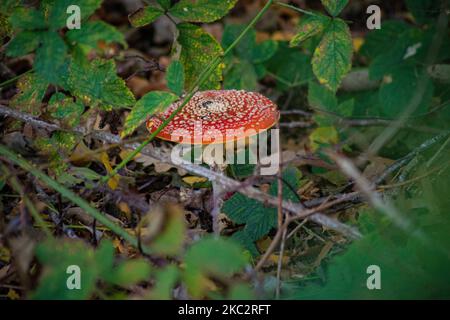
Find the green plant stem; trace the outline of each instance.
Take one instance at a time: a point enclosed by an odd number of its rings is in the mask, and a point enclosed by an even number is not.
[[[0,155],[19,166],[23,169],[29,172],[37,178],[55,190],[81,208],[88,214],[116,234],[128,242],[135,247],[138,248],[138,242],[136,238],[121,227],[112,221],[99,211],[91,206],[88,202],[83,199],[70,190],[65,187],[32,165],[26,160],[16,154],[4,146],[0,144]],[[145,253],[149,253],[148,248],[144,247],[142,248]]]
[[[228,48],[224,52],[221,56],[216,56],[204,71],[200,75],[197,79],[179,107],[173,111],[171,115],[159,126],[157,130],[152,133],[144,142],[124,159],[106,176],[102,177],[101,182],[106,183],[111,178],[115,176],[118,172],[121,169],[137,155],[141,152],[143,148],[149,144],[173,119],[191,99],[197,91],[199,87],[210,75],[213,70],[219,65],[225,55],[226,55],[238,44],[247,33],[257,22],[268,9],[273,2],[273,0],[268,0],[265,5],[247,26]]]
[[[31,69],[21,74],[16,76],[1,83],[0,84],[0,88],[6,87],[7,86],[19,79],[25,75],[33,71],[33,69]]]
[[[285,3],[280,2],[276,1],[275,4],[280,6],[285,7],[298,12],[312,16],[317,16],[317,14],[313,13],[313,12],[302,9]]]

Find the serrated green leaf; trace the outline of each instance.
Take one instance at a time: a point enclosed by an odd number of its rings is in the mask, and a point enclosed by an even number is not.
[[[148,280],[150,275],[151,269],[149,263],[144,259],[137,259],[128,261],[122,263],[111,271],[110,273],[106,275],[106,280],[111,283],[121,286],[127,286],[135,284],[141,281]]]
[[[46,12],[47,21],[49,26],[51,30],[56,30],[65,27],[68,19],[70,15],[67,12],[67,8],[71,5],[76,5],[80,7],[81,21],[84,21],[88,18],[101,6],[102,0],[45,0],[42,4],[42,10]]]
[[[430,105],[433,94],[433,84],[426,73],[413,67],[406,66],[397,69],[393,71],[391,76],[386,78],[379,91],[379,97],[382,107],[383,114],[388,117],[395,117],[399,115],[409,107],[415,107],[415,114],[425,113]],[[414,101],[412,100],[421,84],[425,86],[424,94],[419,101]]]
[[[80,118],[84,110],[84,106],[80,103],[74,102],[71,97],[67,97],[61,93],[54,93],[50,100],[47,107],[51,114],[54,118],[62,120],[64,124],[70,127],[73,127],[79,124]]]
[[[138,9],[137,11],[133,13],[129,16],[129,20],[132,26],[135,27],[140,27],[151,23],[164,14],[164,11],[157,7],[149,5],[143,8]]]
[[[135,105],[130,113],[125,120],[124,129],[121,134],[122,138],[130,134],[142,123],[150,116],[157,112],[165,110],[170,104],[178,99],[178,97],[172,93],[160,91],[153,91],[143,96]]]
[[[114,27],[102,21],[84,22],[82,29],[77,29],[69,30],[66,34],[66,39],[73,45],[78,44],[87,46],[93,48],[98,48],[98,42],[101,41],[107,43],[117,42],[126,47],[126,42],[123,34]]]
[[[35,73],[31,73],[26,75],[20,79],[17,85],[19,92],[15,95],[11,101],[10,105],[24,112],[29,113],[34,115],[39,114],[41,110],[40,106],[49,84],[48,82],[43,79]]]
[[[16,7],[9,18],[10,23],[14,29],[20,29],[29,30],[42,29],[46,27],[46,22],[44,16],[42,12],[35,9],[28,8],[22,7]]]
[[[221,18],[228,13],[227,12],[233,8],[237,1],[238,0],[181,0],[171,8],[170,7],[169,13],[178,18],[184,21],[189,22],[212,22]]]
[[[348,0],[321,0],[322,3],[330,14],[333,16],[337,16],[345,7],[348,3]]]
[[[62,84],[61,78],[66,76],[65,72],[68,71],[64,68],[67,61],[67,47],[65,43],[58,33],[49,31],[42,34],[41,38],[42,42],[41,46],[37,49],[34,67],[38,75],[50,83],[55,84]]]
[[[251,59],[252,62],[256,64],[264,62],[268,60],[274,55],[278,48],[278,42],[273,40],[267,40],[260,43],[256,44],[251,53],[252,58]]]
[[[297,34],[292,38],[290,42],[290,46],[298,46],[302,42],[314,36],[323,32],[331,20],[327,17],[322,15],[316,14],[318,15],[308,16],[301,19],[298,27]]]
[[[209,64],[213,58],[223,54],[223,50],[218,42],[208,33],[201,28],[191,24],[183,23],[176,26],[180,32],[177,41],[182,46],[180,56],[180,60],[184,67],[186,80],[185,83],[185,88],[189,90],[199,76]],[[200,86],[200,90],[215,89],[219,89],[222,76],[223,64],[219,64],[215,70],[211,74],[204,84]]]
[[[18,57],[29,53],[35,50],[38,46],[40,42],[40,37],[41,33],[33,31],[22,31],[15,36],[8,44],[6,51],[6,55],[13,57]]]
[[[73,61],[70,66],[69,82],[69,86],[73,94],[90,106],[99,107],[105,109],[120,108],[132,105],[136,102],[133,95],[126,85],[124,80],[117,76],[114,62],[110,60],[95,59],[91,63],[87,64]]]
[[[313,71],[320,83],[326,86],[333,91],[336,91],[345,75],[350,71],[352,63],[352,54],[353,46],[350,31],[346,23],[340,19],[333,19],[325,31],[324,35],[319,45],[314,52],[312,63]]]
[[[230,277],[235,273],[241,271],[247,263],[247,258],[243,255],[241,247],[233,241],[229,239],[219,238],[205,237],[191,246],[186,253],[185,260],[186,269],[183,276],[189,292],[195,297],[199,297],[204,294],[208,287],[208,277],[212,277],[215,279],[226,279]]]
[[[231,67],[227,71],[224,76],[224,84],[223,82],[224,89],[234,89],[252,91],[256,90],[257,82],[257,75],[254,67],[250,62],[237,60],[239,61],[233,63]]]
[[[166,79],[168,88],[174,93],[179,96],[181,96],[184,87],[185,77],[184,70],[183,66],[181,62],[177,60],[173,60],[175,61],[172,61],[168,68],[166,72]]]

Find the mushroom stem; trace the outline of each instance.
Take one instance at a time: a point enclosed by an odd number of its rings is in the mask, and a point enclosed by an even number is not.
[[[211,212],[212,222],[212,228],[215,235],[220,235],[219,222],[219,217],[221,209],[223,202],[222,198],[224,193],[223,183],[222,185],[218,180],[212,180],[212,208]],[[225,165],[213,164],[211,167],[212,170],[221,175],[222,175],[226,167]]]

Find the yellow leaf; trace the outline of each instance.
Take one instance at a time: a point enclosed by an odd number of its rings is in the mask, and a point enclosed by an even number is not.
[[[102,152],[100,156],[102,164],[104,165],[107,172],[109,175],[113,170],[113,169],[110,163],[108,155],[106,152]],[[109,179],[108,182],[108,186],[113,190],[115,190],[117,188],[119,181],[119,177],[120,176],[116,175],[115,176]]]
[[[364,43],[364,38],[362,37],[354,37],[353,40],[353,44],[354,52],[358,52]]]
[[[203,177],[193,176],[187,176],[189,177],[184,177],[182,180],[186,183],[192,186],[193,185],[199,183],[203,183],[207,181],[208,179]]]
[[[128,205],[127,203],[123,202],[119,202],[118,206],[119,210],[123,212],[128,220],[130,221],[131,219],[131,210]]]

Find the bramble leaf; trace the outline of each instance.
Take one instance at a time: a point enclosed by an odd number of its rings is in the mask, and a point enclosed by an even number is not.
[[[69,80],[68,82],[72,93],[87,104],[95,107],[99,107],[105,109],[120,108],[132,105],[136,102],[132,93],[126,85],[124,80],[117,76],[114,62],[110,60],[95,59],[90,63],[83,63],[72,61],[70,68]]]
[[[328,17],[318,14],[313,16],[308,16],[301,19],[298,27],[297,34],[291,39],[290,43],[290,47],[297,46],[302,42],[314,36],[323,32],[331,20]]]
[[[138,9],[137,11],[133,13],[129,16],[129,20],[132,26],[135,27],[140,27],[151,23],[164,14],[164,11],[157,7],[149,5],[143,8]]]
[[[47,21],[49,26],[51,30],[56,30],[65,27],[69,15],[67,12],[68,7],[72,5],[76,5],[80,7],[81,20],[83,21],[90,17],[100,6],[103,0],[45,0],[42,5],[42,11],[46,12]]]
[[[184,23],[177,25],[179,32],[179,36],[177,40],[181,46],[180,60],[184,67],[186,77],[185,88],[189,90],[199,76],[209,64],[213,58],[222,55],[223,51],[219,43],[208,33],[201,28],[191,24]],[[222,70],[224,66],[223,64],[219,64],[217,68],[211,73],[211,75],[200,88],[201,90],[214,89],[219,89],[222,78]]]
[[[183,66],[180,61],[176,60],[175,60],[173,61],[172,61],[168,68],[166,72],[166,79],[168,88],[174,93],[179,96],[182,94],[184,86],[185,78],[184,70]]]
[[[126,47],[126,42],[123,34],[114,27],[102,21],[84,22],[82,29],[77,29],[69,30],[66,34],[66,38],[72,45],[77,44],[81,45],[85,45],[92,48],[98,48],[98,42],[101,41],[107,43],[117,42]]]
[[[35,50],[39,46],[41,33],[34,31],[22,31],[15,36],[8,44],[6,51],[7,56],[16,57],[22,56],[31,52]]]
[[[158,4],[164,9],[166,10],[170,8],[171,6],[171,0],[157,0]]]
[[[333,16],[337,16],[344,8],[348,3],[348,0],[321,0],[322,3],[330,14]]]
[[[325,32],[319,45],[314,52],[312,63],[313,71],[320,83],[326,86],[332,91],[336,91],[345,75],[350,71],[352,63],[351,64],[353,46],[350,31],[346,23],[342,20],[336,18],[331,21]]]
[[[268,60],[274,55],[278,48],[278,42],[273,40],[267,40],[260,43],[256,44],[254,48],[251,51],[251,61],[256,64],[256,63],[260,63],[264,62]]]
[[[254,241],[258,240],[268,233],[273,228],[277,226],[277,209],[272,207],[267,207],[259,201],[251,199],[239,193],[235,193],[231,198],[224,202],[222,210],[230,219],[239,224],[245,224],[245,226],[235,238],[253,254],[255,253],[255,248],[249,245],[249,241]],[[283,180],[290,185],[293,190],[298,190],[300,183],[301,173],[298,169],[290,167],[283,172]],[[298,203],[298,196],[283,182],[283,199]],[[278,181],[271,184],[269,191],[269,195],[276,196],[278,191]]]
[[[233,8],[237,1],[238,0],[181,0],[171,8],[170,7],[169,13],[178,18],[184,21],[189,22],[212,22],[221,18],[230,10]]]
[[[71,97],[67,97],[61,93],[55,93],[50,99],[48,105],[48,109],[53,117],[57,119],[61,119],[67,126],[72,127],[78,125],[81,115],[84,110],[84,106],[78,102],[74,102]]]
[[[43,14],[41,11],[34,9],[22,7],[16,7],[9,18],[9,22],[14,29],[20,29],[29,30],[42,29],[46,27],[46,22]]]
[[[41,46],[37,49],[34,67],[37,73],[44,79],[50,83],[57,84],[64,84],[62,78],[66,76],[67,69],[65,68],[67,65],[67,46],[61,37],[55,32],[48,31],[41,35],[42,42]]]
[[[254,66],[250,63],[244,60],[238,60],[232,64],[230,68],[227,70],[223,85],[225,89],[239,89],[251,91],[255,90],[257,85],[257,75]]]
[[[125,121],[124,128],[121,134],[122,138],[130,134],[142,123],[150,116],[157,112],[162,111],[172,103],[178,99],[178,97],[172,93],[160,91],[153,91],[143,96],[135,105],[130,113],[127,117]]]
[[[40,113],[40,108],[42,100],[45,94],[48,87],[49,83],[43,79],[35,73],[31,73],[26,75],[20,79],[17,85],[19,92],[15,95],[11,101],[10,105],[24,112],[30,113],[35,115]]]

